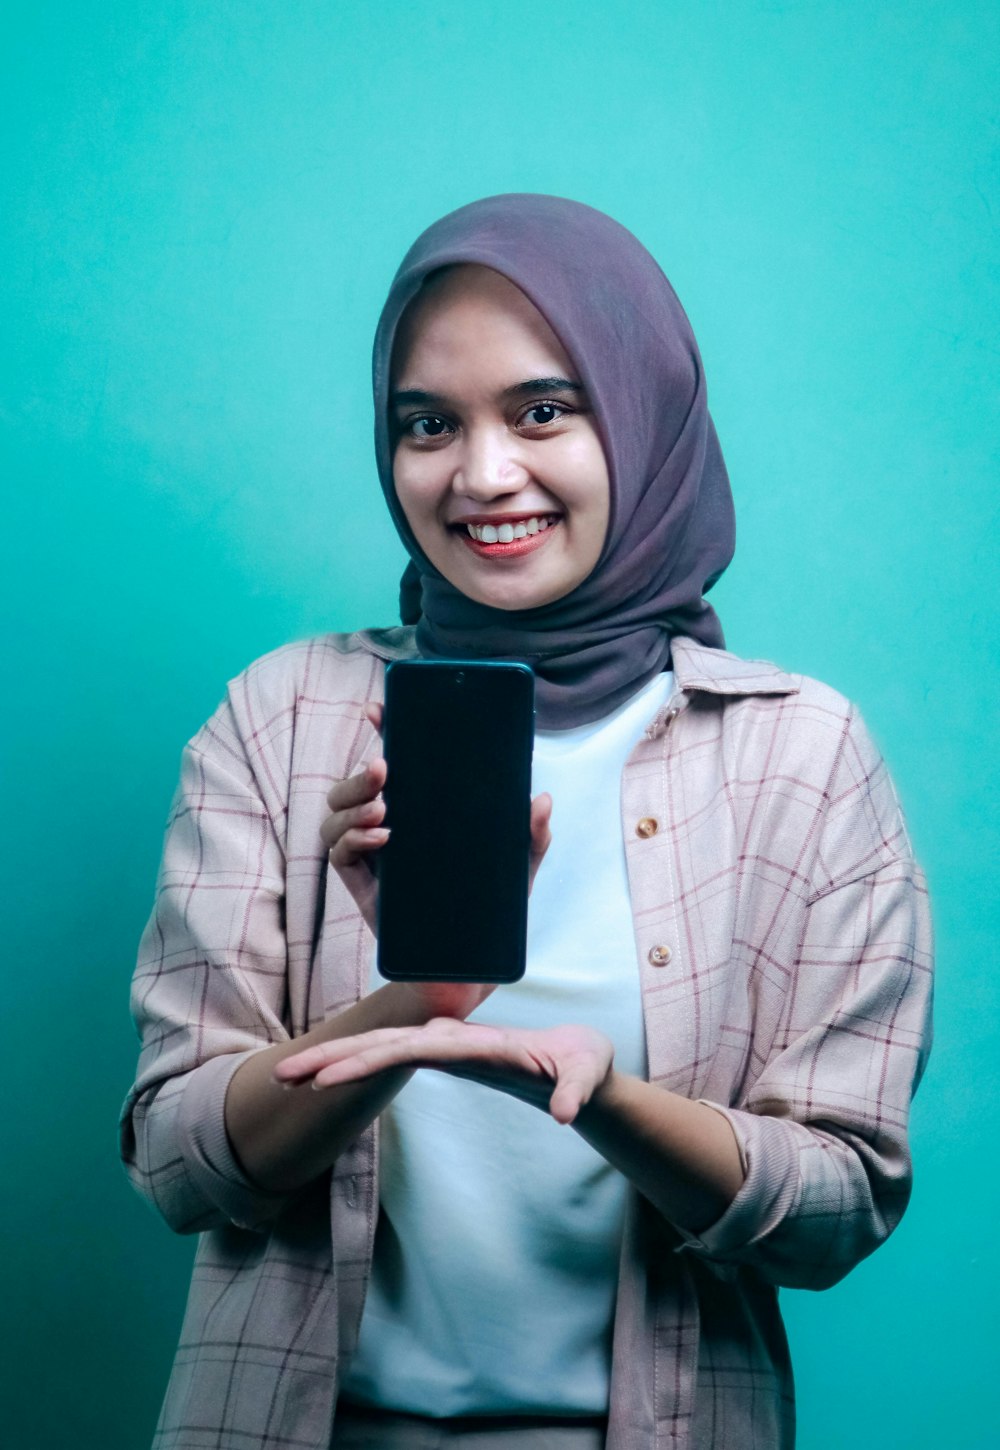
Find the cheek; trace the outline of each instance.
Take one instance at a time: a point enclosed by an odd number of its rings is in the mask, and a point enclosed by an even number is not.
[[[598,551],[603,544],[610,515],[610,487],[608,471],[603,451],[595,434],[575,441],[573,449],[565,458],[562,474],[565,481],[565,500],[575,506],[585,518],[588,538],[596,537]]]
[[[397,499],[412,527],[417,528],[421,520],[425,519],[433,507],[435,496],[432,466],[428,468],[429,459],[417,459],[398,453],[393,466],[393,477]]]

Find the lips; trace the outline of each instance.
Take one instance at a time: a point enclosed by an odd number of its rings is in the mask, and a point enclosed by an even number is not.
[[[471,537],[488,544],[507,543],[544,531],[559,519],[559,514],[550,512],[539,512],[531,515],[474,515],[457,521],[450,526],[458,530],[465,529]]]
[[[545,544],[559,523],[559,517],[554,515],[533,515],[526,518],[478,524],[471,522],[459,527],[462,542],[480,557],[494,559],[515,558],[534,551]]]

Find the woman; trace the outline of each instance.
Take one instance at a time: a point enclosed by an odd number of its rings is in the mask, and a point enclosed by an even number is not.
[[[145,1049],[123,1119],[123,1152],[135,1181],[179,1232],[203,1231],[184,1328],[156,1445],[556,1447],[791,1446],[794,1400],[776,1287],[831,1285],[891,1233],[909,1198],[906,1112],[929,1049],[930,954],[925,892],[884,766],[852,707],[826,686],[727,654],[705,593],[732,557],[732,505],[695,341],[671,287],[641,244],[606,216],[554,197],[508,196],[477,202],[437,222],[409,251],[386,302],[375,343],[376,453],[388,505],[413,562],[404,579],[403,616],[417,627],[326,637],[280,650],[249,667],[189,747],[132,998]],[[528,970],[522,983],[500,989],[371,981],[375,885],[370,863],[384,841],[378,732],[384,661],[416,655],[529,659],[535,668],[537,709]]]

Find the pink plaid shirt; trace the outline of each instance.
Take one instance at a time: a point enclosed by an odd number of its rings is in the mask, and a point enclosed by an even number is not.
[[[682,639],[674,640],[675,693],[636,745],[622,775],[622,809],[651,1081],[724,1111],[739,1141],[747,1178],[729,1209],[699,1238],[679,1230],[633,1193],[623,1242],[614,1338],[608,1450],[766,1450],[794,1443],[793,1385],[776,1289],[833,1285],[892,1232],[910,1196],[907,1112],[930,1046],[931,946],[926,894],[886,768],[851,704],[820,683]],[[188,1306],[154,1445],[162,1450],[325,1450],[335,1439],[337,1376],[353,1350],[370,1272],[378,1204],[376,1123],[309,1187],[288,1195],[260,1192],[235,1162],[223,1124],[228,1081],[248,1053],[300,1034],[359,999],[367,989],[373,941],[318,838],[330,782],[354,773],[379,747],[360,706],[381,698],[384,660],[413,655],[409,629],[322,636],[266,655],[233,681],[219,709],[186,748],[167,833],[154,911],[142,940],[131,1000],[142,1043],[137,1079],[122,1112],[122,1153],[133,1182],[176,1231],[202,1233]]]

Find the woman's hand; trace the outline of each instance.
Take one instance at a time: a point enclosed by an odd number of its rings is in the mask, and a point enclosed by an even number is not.
[[[330,865],[336,870],[358,906],[367,925],[375,933],[377,916],[377,883],[371,867],[371,856],[388,841],[389,831],[382,825],[385,809],[381,794],[386,778],[386,762],[378,756],[352,777],[335,783],[326,794],[331,814],[321,824],[320,837],[327,848]],[[366,706],[365,713],[373,727],[381,733],[381,706]]]
[[[330,861],[357,904],[367,925],[375,933],[377,914],[377,882],[372,869],[373,857],[388,839],[389,831],[382,825],[385,809],[381,794],[386,778],[386,762],[378,756],[356,775],[334,784],[326,797],[331,813],[321,825],[320,835],[327,848]],[[436,1013],[444,1016],[464,1017],[489,994],[493,986],[444,983],[414,983],[408,988]],[[544,793],[532,800],[530,818],[529,891],[550,842],[551,797]],[[381,735],[383,706],[370,703],[363,708],[370,723]]]
[[[276,1080],[292,1085],[311,1081],[314,1089],[361,1080],[395,1067],[433,1068],[492,1087],[549,1112],[560,1123],[569,1124],[610,1075],[614,1049],[609,1039],[595,1029],[571,1024],[544,1030],[505,1029],[446,1018],[433,1019],[424,1026],[383,1029],[324,1043],[283,1059],[273,1070]]]

